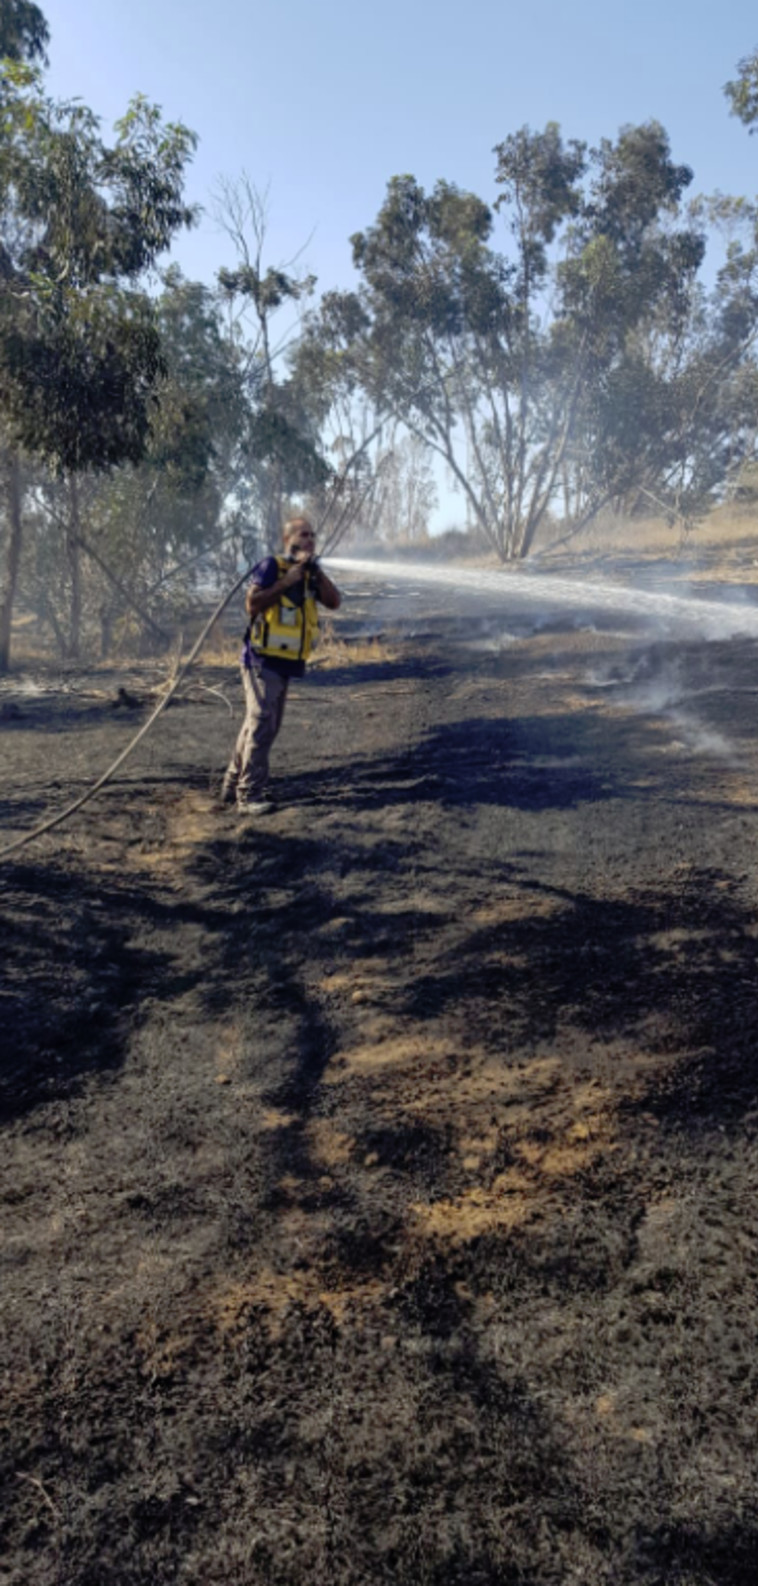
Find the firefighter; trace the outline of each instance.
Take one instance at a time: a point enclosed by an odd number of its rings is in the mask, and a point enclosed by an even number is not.
[[[274,807],[268,788],[270,751],[280,729],[290,680],[303,675],[318,631],[318,603],[331,610],[339,609],[340,594],[316,558],[315,532],[307,517],[293,517],[283,527],[283,555],[266,557],[255,566],[245,599],[249,622],[240,663],[247,711],[221,790],[224,803],[235,803],[242,814],[259,816]]]

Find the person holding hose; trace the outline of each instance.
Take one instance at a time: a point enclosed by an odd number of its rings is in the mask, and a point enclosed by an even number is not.
[[[258,816],[274,807],[268,789],[270,751],[280,729],[290,680],[303,675],[318,631],[318,604],[337,611],[342,596],[316,559],[315,531],[307,517],[294,517],[283,526],[283,555],[266,557],[255,566],[244,602],[251,623],[246,631],[241,666],[247,713],[222,784],[222,802],[235,804],[242,815]]]

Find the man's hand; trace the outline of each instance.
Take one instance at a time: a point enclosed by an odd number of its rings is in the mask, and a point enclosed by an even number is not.
[[[274,584],[264,589],[254,585],[248,590],[245,599],[246,609],[251,621],[275,604],[282,593],[302,581],[311,562],[310,552],[303,552],[300,556]]]
[[[308,568],[310,558],[306,553],[302,553],[279,582],[279,589],[288,588],[297,583],[302,581]]]
[[[265,590],[253,585],[247,592],[245,601],[248,614],[252,621],[277,602],[281,594],[303,580],[307,573],[311,578],[311,592],[320,603],[331,610],[338,610],[341,600],[339,592],[315,557],[311,548],[293,547],[291,552],[294,559],[284,575]]]

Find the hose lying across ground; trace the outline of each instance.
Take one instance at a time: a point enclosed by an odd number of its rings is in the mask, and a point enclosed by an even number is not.
[[[48,819],[0,850],[0,860],[6,858],[39,837],[59,826],[85,805],[113,776],[149,731],[159,716],[165,709],[200,652],[211,630],[244,582],[249,578],[252,570],[248,569],[222,599],[209,619],[186,659],[180,667],[168,690],[149,718],[117,758],[91,787],[75,801],[58,814]]]

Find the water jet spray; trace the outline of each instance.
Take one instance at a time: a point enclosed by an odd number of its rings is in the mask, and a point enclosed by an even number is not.
[[[523,569],[480,569],[429,566],[425,564],[330,557],[328,562],[335,570],[379,581],[403,581],[483,596],[527,609],[540,603],[550,609],[590,610],[634,618],[658,627],[687,631],[708,640],[727,639],[741,635],[758,637],[758,605],[661,593],[594,579],[567,578]]]

